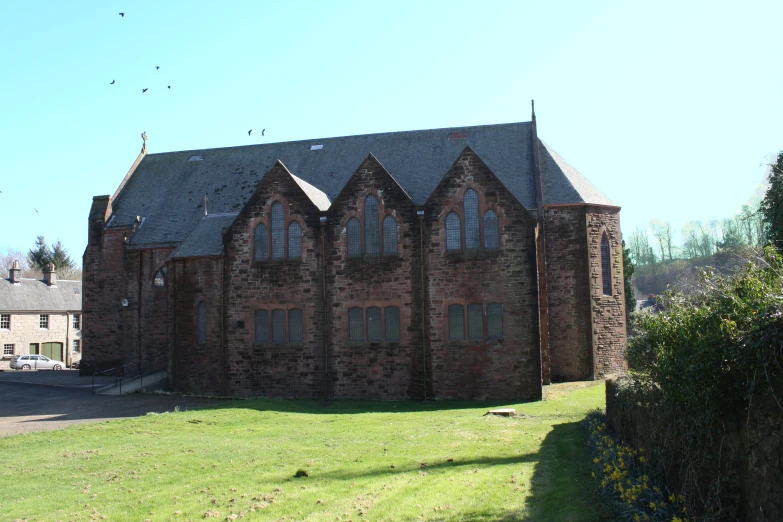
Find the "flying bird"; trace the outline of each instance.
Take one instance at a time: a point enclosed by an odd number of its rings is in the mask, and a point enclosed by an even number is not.
[[[35,213],[39,213],[39,211],[38,210],[34,208],[34,210],[37,212]]]
[[[161,66],[156,66],[156,70],[158,70],[160,67]]]
[[[114,85],[115,84],[115,80],[113,80],[110,84],[110,85]]]
[[[168,89],[172,88],[170,87],[172,86],[168,85]]]
[[[143,88],[143,91],[141,92],[146,93],[148,89],[149,88]]]
[[[124,17],[125,13],[124,12],[120,12],[119,15],[122,17]]]
[[[252,132],[252,130],[251,128],[248,132],[248,136],[250,136]]]
[[[262,136],[264,136],[265,129],[262,129]]]

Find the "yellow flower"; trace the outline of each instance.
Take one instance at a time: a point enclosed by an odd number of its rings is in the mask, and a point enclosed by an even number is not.
[[[657,508],[656,504],[654,502],[650,502],[649,506],[650,508],[651,509],[655,511]]]
[[[646,460],[644,456],[641,456],[638,458],[639,462],[643,463],[647,461]]]
[[[595,472],[592,472],[592,477],[595,478],[596,478],[596,476]]]
[[[675,501],[675,495],[673,494],[671,494],[669,498],[669,502],[674,503]]]
[[[671,522],[682,522],[682,519],[676,516],[674,516]]]

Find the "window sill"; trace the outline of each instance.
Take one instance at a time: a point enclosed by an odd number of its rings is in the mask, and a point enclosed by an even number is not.
[[[254,342],[252,347],[256,350],[263,350],[269,348],[278,348],[282,349],[291,348],[300,348],[304,345],[302,342]]]
[[[251,266],[256,267],[275,265],[290,263],[301,263],[303,258],[286,258],[284,259],[278,259],[258,260],[254,260],[251,262]]]
[[[492,250],[482,250],[447,250],[445,254],[447,258],[470,259],[482,259],[495,258],[500,256],[502,251],[500,249]]]
[[[347,345],[351,348],[377,348],[392,347],[396,347],[400,346],[401,342],[399,341],[349,341]]]

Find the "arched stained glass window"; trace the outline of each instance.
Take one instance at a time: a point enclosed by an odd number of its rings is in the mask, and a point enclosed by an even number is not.
[[[603,286],[603,294],[608,296],[612,295],[611,268],[611,255],[609,243],[606,233],[603,233],[601,241],[601,262]]]
[[[478,195],[475,190],[469,189],[465,192],[464,199],[465,235],[465,246],[466,250],[478,250],[480,246],[479,206]]]
[[[288,259],[300,259],[302,256],[302,243],[301,239],[302,233],[301,226],[296,222],[291,222],[288,227]]]
[[[356,218],[351,218],[347,224],[347,237],[348,255],[351,257],[361,256],[362,249],[361,246],[361,226],[359,222]]]
[[[257,310],[255,313],[255,342],[269,342],[269,333],[268,310]]]
[[[387,216],[383,222],[383,254],[396,254],[398,251],[398,228],[396,219],[391,216]]]
[[[277,201],[271,205],[271,215],[272,259],[284,259],[285,255],[285,248],[284,210],[283,205]]]
[[[288,312],[289,332],[289,342],[294,343],[301,343],[303,340],[303,314],[301,309],[293,309]]]
[[[368,195],[365,200],[364,211],[365,243],[365,254],[379,254],[379,223],[378,202],[376,197],[372,195]]]
[[[196,313],[196,332],[197,342],[200,343],[206,342],[207,338],[207,309],[206,304],[203,302],[198,305]]]
[[[449,337],[450,340],[460,340],[464,339],[464,306],[455,304],[448,307],[448,315]]]
[[[265,224],[261,223],[255,228],[254,237],[254,259],[259,260],[264,260],[268,259],[268,241],[267,228]]]
[[[454,212],[450,212],[446,218],[446,242],[447,250],[453,251],[454,250],[461,250],[461,228],[460,217]]]
[[[487,250],[496,250],[500,248],[499,239],[499,224],[498,215],[492,210],[488,210],[484,215],[484,248]]]

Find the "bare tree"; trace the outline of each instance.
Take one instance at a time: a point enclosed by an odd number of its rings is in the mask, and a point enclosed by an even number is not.
[[[654,236],[658,242],[661,253],[661,260],[665,260],[668,253],[668,259],[673,261],[672,250],[672,244],[673,234],[671,224],[667,221],[663,221],[656,219],[650,219],[650,226]]]
[[[21,277],[30,278],[42,278],[42,272],[36,268],[30,266],[28,259],[26,254],[19,250],[8,247],[5,252],[6,253],[0,252],[0,273],[7,277],[8,271],[13,265],[14,261],[18,261],[21,269]]]

